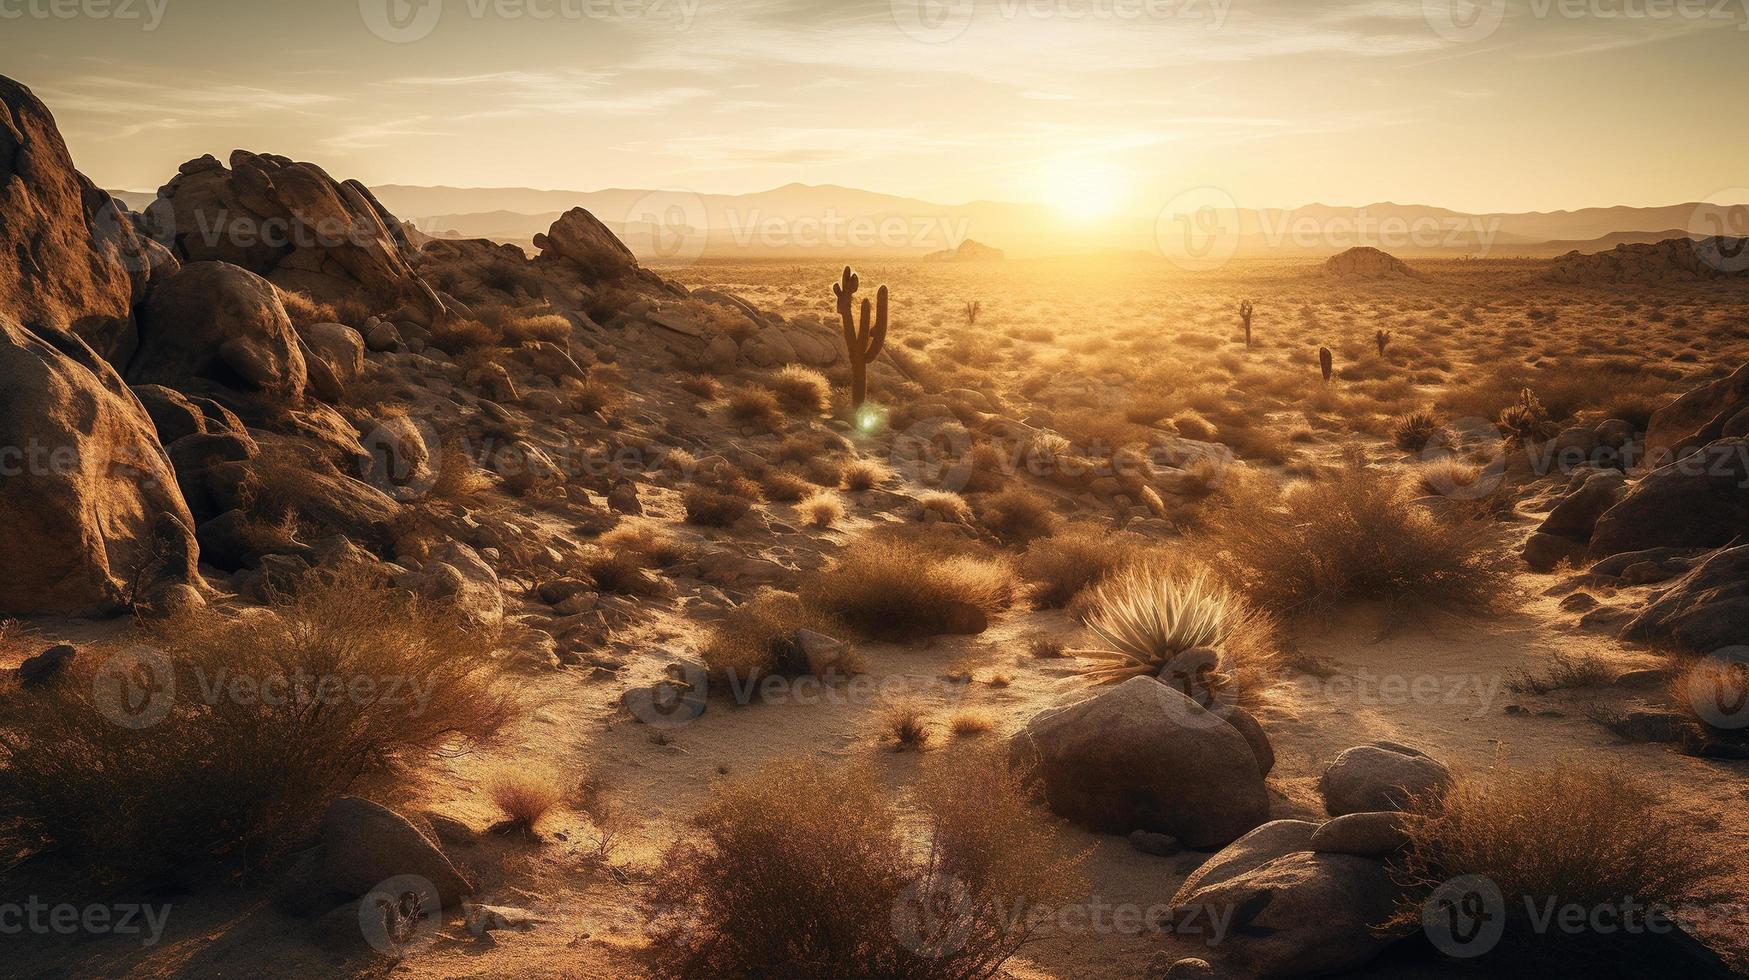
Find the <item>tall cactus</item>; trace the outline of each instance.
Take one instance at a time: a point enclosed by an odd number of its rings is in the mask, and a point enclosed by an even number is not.
[[[879,287],[873,308],[874,318],[871,326],[871,302],[865,298],[861,303],[860,326],[853,320],[854,297],[860,286],[860,277],[847,265],[843,271],[841,281],[833,286],[844,334],[851,367],[851,412],[859,410],[866,399],[867,366],[879,353],[884,343],[888,327],[889,293],[886,285]]]
[[[1254,305],[1249,299],[1241,301],[1239,308],[1239,315],[1242,322],[1245,340],[1245,344],[1248,349],[1252,347],[1252,321],[1254,310]]]
[[[1331,381],[1333,373],[1333,357],[1332,353],[1328,347],[1321,347],[1319,353],[1320,367],[1323,380],[1327,384]]]
[[[1375,340],[1380,358],[1384,356],[1388,345],[1391,339],[1391,334],[1389,330],[1380,329],[1375,332]]]

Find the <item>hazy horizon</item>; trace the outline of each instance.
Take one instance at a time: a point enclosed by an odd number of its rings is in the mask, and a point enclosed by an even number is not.
[[[1350,0],[1322,3],[1150,0],[833,0],[347,0],[273,7],[194,0],[132,0],[66,19],[41,4],[17,4],[0,47],[11,73],[52,108],[82,169],[103,187],[153,191],[187,159],[240,147],[308,160],[371,185],[553,188],[681,188],[699,193],[748,194],[798,182],[858,188],[934,202],[1006,201],[1051,204],[1073,218],[1156,213],[1195,188],[1217,187],[1243,208],[1296,208],[1307,202],[1403,202],[1481,214],[1745,198],[1738,160],[1749,145],[1742,103],[1724,97],[1749,80],[1743,4],[1618,3],[1614,0]]]

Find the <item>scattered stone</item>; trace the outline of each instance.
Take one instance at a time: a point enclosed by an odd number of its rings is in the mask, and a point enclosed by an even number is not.
[[[1183,845],[1175,838],[1169,835],[1142,830],[1136,830],[1130,834],[1128,840],[1131,848],[1141,853],[1164,857],[1173,856],[1183,851]]]
[[[446,908],[454,906],[474,887],[452,864],[440,848],[403,817],[380,804],[356,797],[342,797],[329,806],[318,829],[322,848],[322,880],[329,887],[353,896],[365,895],[388,879],[402,875],[412,875],[430,882]]]
[[[16,674],[21,686],[27,689],[45,685],[56,678],[75,658],[77,654],[76,648],[68,644],[57,644],[23,661],[17,669]]]
[[[1403,814],[1395,811],[1377,811],[1346,814],[1335,818],[1319,827],[1313,834],[1309,843],[1309,849],[1321,853],[1333,853],[1372,857],[1385,856],[1409,845]]]

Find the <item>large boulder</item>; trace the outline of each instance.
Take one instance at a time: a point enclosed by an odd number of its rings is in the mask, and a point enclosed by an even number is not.
[[[1590,554],[1595,560],[1623,552],[1663,547],[1723,547],[1749,532],[1749,437],[1719,438],[1698,451],[1648,473],[1599,519],[1591,540]]]
[[[586,209],[575,206],[555,220],[546,233],[536,235],[533,242],[542,260],[564,264],[583,274],[587,281],[614,281],[636,274],[640,267],[634,255],[610,229]]]
[[[36,333],[0,314],[0,451],[0,521],[8,530],[7,560],[0,563],[0,617],[23,615],[97,616],[116,613],[160,587],[193,580],[196,557],[194,525],[150,416],[112,367],[77,336],[47,327]]]
[[[398,813],[371,801],[355,797],[341,797],[329,806],[319,827],[321,882],[334,891],[355,896],[368,894],[384,882],[402,876],[412,876],[430,882],[445,908],[453,907],[474,890],[467,878],[453,866],[439,846]]]
[[[24,86],[0,75],[0,255],[0,309],[26,329],[53,328],[78,335],[102,356],[121,364],[131,352],[134,339],[133,307],[144,295],[154,270],[174,268],[175,262],[168,252],[137,233],[131,220],[115,201],[77,171],[49,110]]]
[[[1669,642],[1698,653],[1710,653],[1733,646],[1749,646],[1749,544],[1719,550],[1676,581],[1645,606],[1623,629],[1622,638],[1639,642]]]
[[[258,393],[279,404],[301,403],[308,376],[297,334],[272,284],[251,272],[226,262],[193,262],[155,288],[139,312],[140,345],[127,370],[130,382],[186,389],[193,382],[203,382],[246,395]]]
[[[1416,749],[1395,743],[1383,741],[1349,748],[1337,756],[1320,777],[1319,788],[1329,814],[1337,817],[1354,813],[1403,810],[1414,799],[1442,792],[1450,783],[1451,775],[1447,767]]]
[[[1193,848],[1217,847],[1231,842],[1268,819],[1269,800],[1256,756],[1244,737],[1228,723],[1170,687],[1151,677],[1138,677],[1036,715],[1015,737],[1011,747],[1017,764],[1033,770],[1046,803],[1056,812],[1100,831],[1125,834],[1138,829],[1169,834]]]
[[[1619,470],[1586,468],[1575,472],[1570,479],[1567,493],[1556,505],[1528,542],[1523,553],[1526,561],[1534,571],[1550,572],[1561,559],[1578,559],[1583,557],[1599,518],[1619,501],[1625,492],[1626,477]]]
[[[417,254],[400,223],[358,181],[337,182],[318,166],[278,156],[237,150],[231,153],[229,170],[210,155],[184,164],[147,210],[147,224],[186,261],[224,261],[261,275],[283,289],[302,292],[322,302],[364,302],[376,312],[428,326],[447,315],[439,296],[413,270],[409,261]]]
[[[1749,408],[1749,362],[1729,376],[1691,390],[1652,414],[1645,438],[1646,457],[1651,466],[1660,466],[1674,458],[1728,435],[1744,435],[1742,431],[1725,430]]]
[[[1384,928],[1395,912],[1401,892],[1384,862],[1355,855],[1298,851],[1277,857],[1238,876],[1194,888],[1189,880],[1172,899],[1170,921],[1177,931],[1175,942],[1185,944],[1184,955],[1209,953],[1227,975],[1263,978],[1319,977],[1345,973],[1367,964],[1400,935]]]

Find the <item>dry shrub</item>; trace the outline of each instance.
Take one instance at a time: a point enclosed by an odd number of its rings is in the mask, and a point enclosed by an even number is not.
[[[777,397],[770,389],[754,385],[745,385],[734,390],[726,397],[726,408],[729,419],[738,424],[747,425],[773,432],[780,430],[784,424],[784,416]]]
[[[547,770],[529,769],[522,763],[504,764],[484,781],[483,788],[487,797],[503,816],[512,829],[534,832],[542,820],[563,801],[565,795],[557,774]]]
[[[582,552],[577,565],[589,577],[598,592],[610,594],[647,597],[659,595],[663,592],[662,581],[649,573],[650,558],[636,550],[598,546]]]
[[[965,709],[954,714],[949,723],[950,732],[957,737],[968,737],[986,734],[995,728],[995,719],[988,712],[977,709]]]
[[[801,475],[788,470],[776,469],[767,472],[762,480],[765,498],[774,502],[795,503],[814,491],[814,484]]]
[[[451,315],[435,326],[430,332],[430,344],[447,353],[454,355],[500,346],[500,335],[496,330],[479,320],[456,315]]]
[[[597,371],[589,379],[565,389],[579,414],[607,414],[624,402],[626,393],[622,385],[614,382],[607,372]]]
[[[1083,589],[1095,584],[1115,570],[1135,561],[1147,546],[1146,540],[1137,535],[1109,530],[1086,523],[1069,524],[1052,536],[1033,541],[1020,560],[1019,567],[1022,578],[1033,584],[1032,601],[1035,608],[1061,608]]]
[[[74,660],[63,683],[0,698],[0,825],[26,843],[79,848],[98,877],[119,880],[243,871],[269,861],[296,842],[329,803],[369,771],[394,773],[416,767],[433,752],[493,735],[514,713],[487,655],[496,640],[452,611],[426,604],[387,586],[373,570],[352,565],[327,575],[310,574],[266,611],[227,620],[205,610],[177,615],[141,635],[148,646]]]
[[[844,466],[842,475],[844,489],[853,492],[861,492],[869,490],[890,479],[892,474],[888,468],[879,462],[863,459],[851,460]]]
[[[723,786],[695,820],[700,832],[672,846],[652,884],[656,947],[679,954],[661,957],[657,970],[671,977],[883,977],[952,980],[1000,975],[1002,964],[1034,938],[1035,910],[1076,899],[1084,889],[1079,856],[1063,858],[1055,827],[1032,812],[1019,780],[993,752],[956,753],[930,766],[915,794],[922,840],[914,845],[901,813],[875,772],[865,765],[827,767],[814,760],[780,763],[737,785]]]
[[[1211,515],[1210,558],[1250,602],[1283,615],[1322,611],[1349,599],[1379,600],[1395,603],[1425,603],[1485,611],[1497,607],[1510,590],[1510,565],[1504,553],[1493,546],[1487,525],[1467,520],[1443,521],[1413,502],[1405,482],[1395,474],[1369,469],[1361,458],[1352,454],[1329,478],[1321,482],[1294,484],[1273,501],[1262,487],[1230,487],[1233,498],[1228,508]]]
[[[932,491],[924,493],[917,499],[923,516],[926,520],[931,513],[941,520],[950,523],[966,524],[971,520],[972,512],[969,504],[958,494],[948,491]]]
[[[896,751],[916,750],[920,751],[928,745],[933,735],[932,722],[928,711],[917,701],[904,701],[888,707],[883,716],[883,726]]]
[[[766,384],[785,408],[799,415],[816,416],[830,409],[832,389],[826,377],[818,371],[796,364],[789,364],[767,378]]]
[[[1490,964],[1520,967],[1556,967],[1556,975],[1578,975],[1627,949],[1610,950],[1609,936],[1534,929],[1531,908],[1540,916],[1549,906],[1620,909],[1624,901],[1668,909],[1708,888],[1728,867],[1727,860],[1686,817],[1661,809],[1659,793],[1618,773],[1568,766],[1537,772],[1460,775],[1442,798],[1416,800],[1407,828],[1412,843],[1401,861],[1400,878],[1409,888],[1395,921],[1419,930],[1426,900],[1440,884],[1465,874],[1485,877],[1497,887],[1504,902],[1505,934],[1487,958]]]
[[[638,557],[645,567],[667,567],[689,559],[692,554],[691,549],[672,532],[655,524],[639,521],[627,521],[602,534],[595,543],[610,551],[633,554]]]
[[[846,548],[835,563],[815,575],[802,586],[801,597],[867,636],[892,640],[911,640],[945,633],[964,621],[967,607],[974,607],[988,617],[1012,602],[1014,587],[1013,573],[1005,564],[959,546],[915,536],[887,533],[863,535]]]
[[[372,315],[372,311],[364,302],[354,299],[345,299],[328,302],[320,302],[301,292],[279,290],[278,296],[294,327],[300,332],[317,323],[340,323],[361,330]]]
[[[766,589],[730,611],[705,640],[701,653],[713,683],[726,684],[739,701],[747,699],[739,694],[773,673],[807,673],[805,666],[795,662],[790,641],[797,631],[805,629],[829,634],[836,628],[830,617],[807,606],[793,594]]]
[[[1011,544],[1026,544],[1051,533],[1058,521],[1050,500],[1041,494],[1021,488],[1013,488],[980,498],[979,516],[981,524],[1003,542]]]
[[[808,523],[815,527],[824,529],[833,527],[843,518],[845,510],[843,503],[836,493],[829,491],[820,491],[812,494],[801,501],[797,506],[798,511]]]
[[[680,381],[680,387],[684,390],[702,400],[713,400],[720,396],[721,384],[713,377],[701,374],[688,376]]]
[[[754,503],[753,499],[728,493],[706,486],[692,486],[682,494],[687,523],[710,527],[728,527],[736,523],[750,511]]]
[[[493,486],[493,479],[478,466],[459,440],[450,439],[443,442],[434,465],[433,481],[428,493],[431,498],[454,503],[468,502]]]
[[[1391,429],[1393,442],[1398,448],[1408,452],[1422,452],[1443,430],[1443,424],[1439,417],[1432,412],[1418,410],[1400,417],[1394,421]]]

